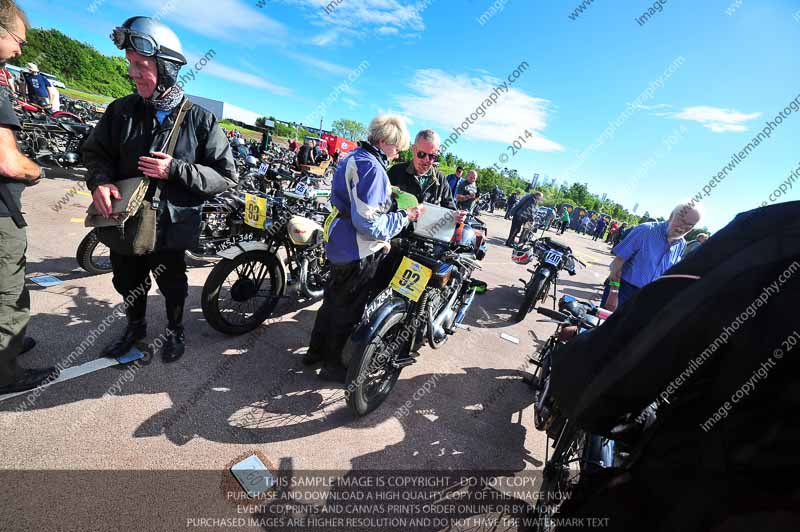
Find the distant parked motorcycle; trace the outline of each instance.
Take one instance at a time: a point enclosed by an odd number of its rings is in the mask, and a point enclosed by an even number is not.
[[[575,275],[575,261],[585,267],[585,264],[574,256],[569,246],[549,237],[543,237],[531,242],[526,242],[515,247],[512,252],[512,261],[518,264],[527,265],[537,258],[538,262],[537,268],[528,270],[531,274],[530,280],[519,279],[525,284],[525,293],[516,316],[516,321],[522,321],[538,301],[545,301],[552,285],[554,300],[556,296],[558,275],[561,270],[565,270],[571,275]]]

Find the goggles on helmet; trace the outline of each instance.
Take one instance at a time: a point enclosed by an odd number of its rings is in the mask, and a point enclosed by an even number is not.
[[[133,31],[129,29],[121,27],[115,27],[110,36],[115,45],[121,50],[130,49],[143,56],[150,57],[155,56],[160,50],[159,45],[148,35]]]

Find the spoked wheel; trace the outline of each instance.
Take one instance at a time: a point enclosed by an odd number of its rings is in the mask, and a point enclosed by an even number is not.
[[[272,254],[262,251],[251,251],[242,254],[231,260],[223,260],[215,265],[204,285],[202,296],[202,308],[205,318],[212,327],[221,332],[234,335],[246,333],[258,327],[273,311],[285,287],[285,278],[277,258]]]
[[[96,275],[108,273],[112,271],[109,248],[99,240],[94,229],[85,236],[79,245],[76,254],[76,259],[80,267],[88,272]]]
[[[520,322],[525,319],[528,313],[532,308],[535,303],[545,295],[546,286],[546,278],[537,275],[531,280],[526,288],[525,294],[516,316],[516,321]]]
[[[548,460],[542,473],[542,483],[537,501],[535,512],[539,531],[550,531],[555,529],[555,523],[552,519],[558,511],[562,503],[569,499],[580,478],[582,463],[588,436],[585,432],[579,430],[567,420],[555,447],[552,458]]]
[[[389,315],[383,322],[374,336],[361,352],[353,357],[349,364],[346,381],[346,389],[350,390],[347,400],[348,406],[359,416],[364,416],[376,408],[386,399],[398,380],[402,368],[392,368],[392,361],[399,357],[408,356],[411,350],[412,335],[400,334],[407,331],[404,313],[399,311]]]

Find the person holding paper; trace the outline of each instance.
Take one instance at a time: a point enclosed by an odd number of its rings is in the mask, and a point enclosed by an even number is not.
[[[400,233],[410,222],[418,219],[422,211],[421,205],[392,211],[395,202],[386,169],[388,163],[409,145],[409,134],[402,117],[391,115],[380,115],[370,122],[367,141],[362,143],[338,165],[332,182],[331,201],[333,209],[325,224],[327,242],[326,255],[331,264],[331,273],[324,292],[323,303],[317,314],[308,351],[302,360],[306,365],[325,361],[319,376],[324,380],[344,383],[346,370],[341,363],[341,353],[349,336],[359,321],[374,290],[379,266],[389,248],[389,241]]]

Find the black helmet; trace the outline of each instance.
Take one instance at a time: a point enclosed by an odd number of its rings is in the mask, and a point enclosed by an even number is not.
[[[173,30],[154,18],[139,16],[128,18],[121,26],[115,27],[110,36],[115,45],[122,50],[131,50],[143,56],[156,58],[158,67],[158,74],[157,87],[153,97],[154,99],[159,97],[176,83],[180,68],[187,63],[180,40]]]

